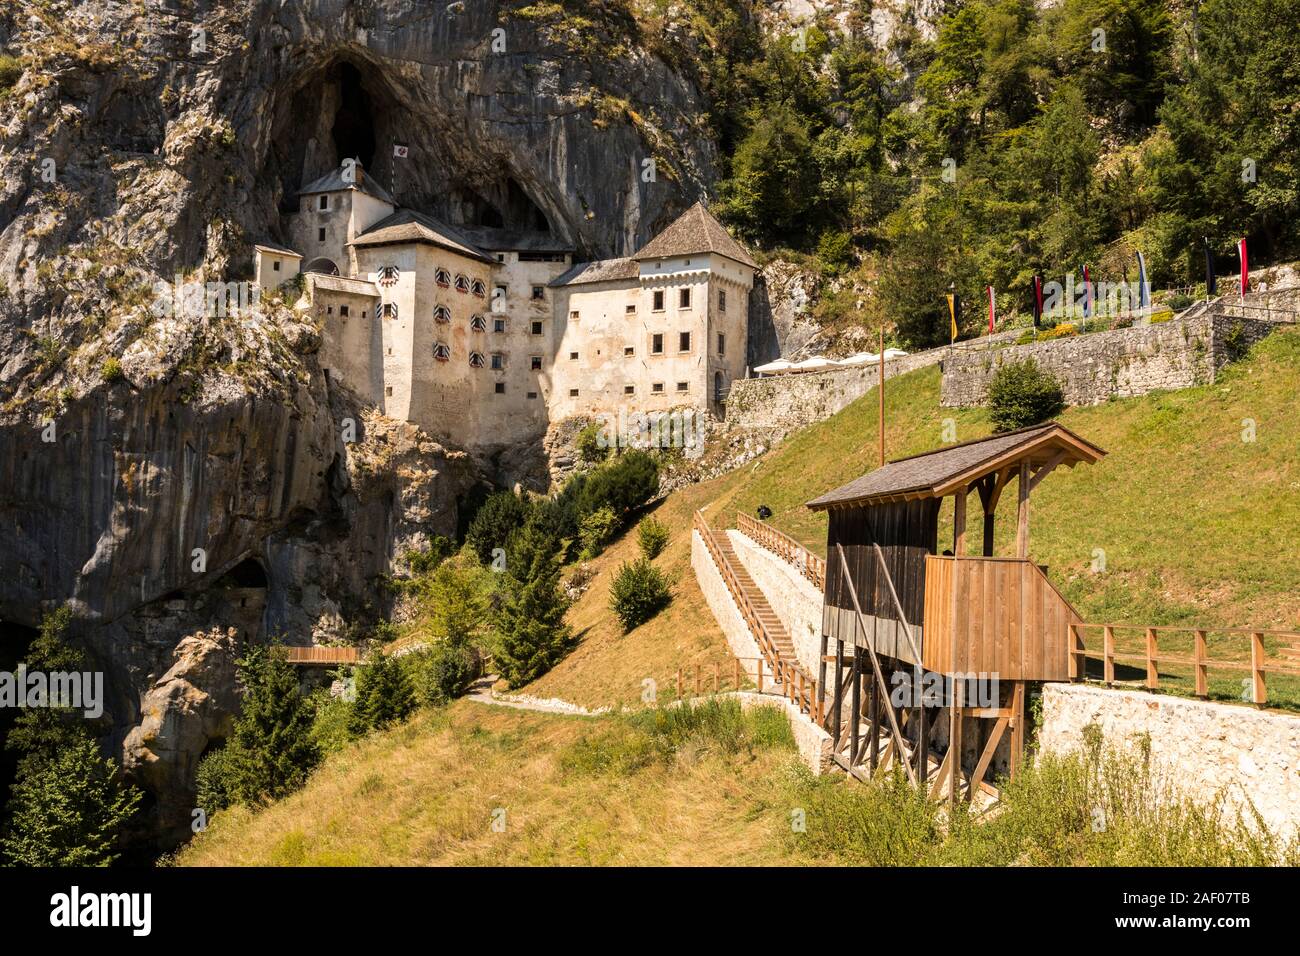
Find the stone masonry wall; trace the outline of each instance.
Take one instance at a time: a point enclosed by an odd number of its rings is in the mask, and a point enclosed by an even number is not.
[[[1245,808],[1249,799],[1270,827],[1280,834],[1293,834],[1300,830],[1300,716],[1243,706],[1077,684],[1045,684],[1043,691],[1043,724],[1038,737],[1043,750],[1064,753],[1083,747],[1083,727],[1097,723],[1108,746],[1129,747],[1135,735],[1149,734],[1155,770],[1173,780],[1193,799],[1208,801],[1220,792],[1233,807]]]
[[[1247,347],[1278,328],[1273,322],[1203,313],[1190,318],[982,352],[956,352],[944,359],[941,404],[946,407],[978,406],[986,403],[988,386],[1000,365],[1031,358],[1059,379],[1067,405],[1095,405],[1114,397],[1131,397],[1162,389],[1178,389],[1213,382],[1221,368]]]

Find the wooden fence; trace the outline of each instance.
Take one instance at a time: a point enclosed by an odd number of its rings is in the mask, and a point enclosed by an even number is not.
[[[1143,686],[1154,691],[1161,686],[1160,664],[1191,668],[1194,696],[1204,699],[1209,698],[1211,669],[1244,673],[1242,699],[1261,705],[1268,702],[1267,675],[1272,674],[1300,678],[1300,632],[1262,629],[1108,624],[1073,624],[1071,678],[1086,677],[1086,659],[1100,660],[1102,667],[1102,680],[1108,684],[1116,683],[1116,663],[1134,662],[1144,670]],[[1174,635],[1181,635],[1185,653],[1161,651],[1161,641],[1177,640]],[[1238,659],[1210,658],[1208,649],[1212,641],[1227,654],[1238,648]],[[1129,647],[1140,642],[1140,651]],[[1185,646],[1190,635],[1190,650]],[[1271,653],[1266,644],[1275,646]]]
[[[737,529],[760,545],[780,557],[798,570],[820,590],[825,590],[826,562],[789,536],[766,523],[742,513],[737,513]]]
[[[806,679],[801,669],[784,660],[771,635],[721,550],[713,533],[700,511],[695,511],[693,527],[699,532],[735,603],[766,660],[772,677],[781,685],[784,695],[820,724],[823,718],[818,712],[818,692],[817,679]],[[758,687],[762,690],[762,672],[761,665],[758,674]]]

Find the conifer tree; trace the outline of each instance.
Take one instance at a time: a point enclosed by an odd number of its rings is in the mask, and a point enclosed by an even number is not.
[[[410,677],[402,660],[377,652],[371,661],[357,672],[356,697],[349,726],[354,735],[360,736],[372,729],[381,729],[405,719],[415,709],[416,701]]]
[[[512,687],[518,687],[544,674],[562,658],[570,643],[570,629],[563,619],[569,605],[560,587],[559,543],[552,531],[540,520],[531,520],[512,538],[505,585],[506,598],[501,609],[499,622],[500,638],[497,660],[501,674]]]

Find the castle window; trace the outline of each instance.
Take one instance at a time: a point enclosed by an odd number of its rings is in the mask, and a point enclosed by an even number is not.
[[[688,391],[688,382],[676,382],[676,390],[679,392],[684,392]]]
[[[726,312],[726,291],[721,289],[718,292],[718,308],[720,312]]]
[[[530,391],[526,393],[528,399],[537,399],[539,394],[535,391]]]
[[[493,331],[496,333],[504,333],[506,330],[505,318],[495,318],[493,322]]]
[[[466,276],[458,274],[455,278],[455,288],[457,292],[464,293],[468,293],[470,288],[469,280]]]
[[[505,253],[497,253],[496,258],[498,263],[505,263],[506,259]]]
[[[532,300],[543,300],[545,297],[545,287],[543,286],[536,285],[532,287]]]
[[[272,270],[279,273],[281,266],[280,260],[274,260],[272,264]]]
[[[651,353],[656,355],[663,354],[664,350],[663,333],[656,333],[652,335]]]
[[[332,306],[327,306],[326,313],[327,311],[327,315],[333,315],[334,310]]]
[[[382,317],[390,319],[396,319],[398,316],[398,309],[396,303],[387,302],[382,304]]]
[[[691,288],[683,288],[679,290],[679,308],[686,309],[691,307]]]
[[[579,356],[579,352],[575,351],[571,351],[569,355],[570,360],[578,360]]]
[[[636,314],[637,310],[637,306],[633,303],[634,304],[627,304],[625,307],[625,314],[631,315]]]
[[[578,310],[570,311],[569,316],[570,320],[579,320],[580,314]]]
[[[476,314],[471,317],[470,324],[472,331],[485,332],[487,327],[485,318],[482,315]]]
[[[493,303],[492,307],[494,311],[500,311],[504,310],[508,289],[506,285],[499,285],[494,286],[492,299]]]
[[[323,193],[319,198],[319,209],[323,211],[329,209],[329,196]]]
[[[326,230],[323,226],[318,229],[318,241],[323,243],[326,239]]]
[[[652,383],[652,393],[663,393],[664,389],[664,383]]]
[[[633,346],[624,346],[624,357],[631,357],[635,355],[635,350]]]
[[[484,283],[480,280],[475,279],[471,285],[472,293],[476,296],[482,298],[486,297],[486,288]]]
[[[631,395],[635,393],[635,386],[631,384],[626,384],[624,387],[624,395]]]
[[[495,394],[504,394],[506,390],[505,383],[501,382],[495,382],[494,385],[494,390]]]
[[[389,287],[396,284],[400,276],[400,271],[396,266],[388,265],[380,268],[377,274],[377,281],[380,286]]]
[[[679,351],[684,352],[690,351],[691,347],[691,332],[679,332]]]
[[[433,311],[433,317],[435,321],[441,324],[448,324],[451,320],[451,312],[449,308],[444,305],[436,305]]]
[[[725,355],[725,333],[718,333],[717,337],[718,341],[717,351],[720,356]]]
[[[448,288],[451,281],[450,273],[446,270],[442,268],[438,268],[435,272],[435,281],[438,286],[444,288]]]
[[[530,356],[530,370],[542,370],[542,356],[538,355]]]
[[[531,324],[531,334],[536,335],[543,335],[543,325],[541,321],[533,321]]]
[[[469,363],[472,368],[483,368],[485,364],[484,356],[478,352],[471,352],[469,358]]]
[[[504,370],[505,366],[505,356],[501,353],[493,353],[491,356],[491,369],[498,371]]]
[[[340,313],[341,317],[348,318],[350,313],[348,305],[340,305]]]
[[[385,388],[385,395],[391,397],[393,393],[392,385]]]
[[[664,310],[664,294],[663,290],[655,290],[653,293],[653,301],[652,310],[658,312]]]
[[[575,388],[571,388],[569,391],[569,397],[574,397],[574,398],[578,397],[579,393],[579,389]]]
[[[450,348],[446,343],[438,342],[433,347],[433,355],[436,360],[443,361],[449,361],[451,354]]]

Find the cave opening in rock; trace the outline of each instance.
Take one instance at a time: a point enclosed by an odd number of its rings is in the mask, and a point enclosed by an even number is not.
[[[372,166],[375,152],[376,140],[373,124],[374,106],[363,85],[360,71],[350,63],[343,62],[338,65],[336,72],[339,94],[338,107],[331,132],[337,156],[357,158],[366,169]]]
[[[220,586],[240,588],[255,588],[266,589],[269,584],[267,576],[263,567],[259,561],[249,556],[233,568],[221,579]]]

